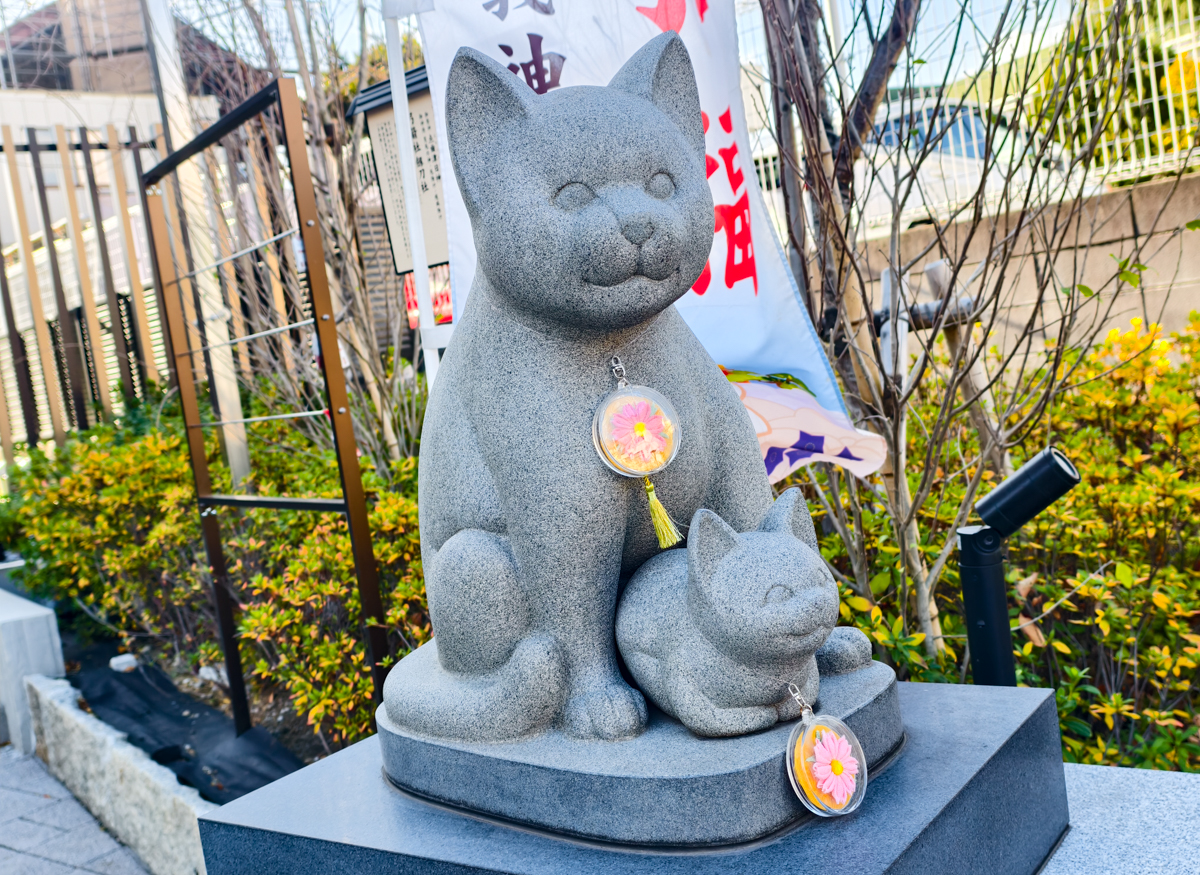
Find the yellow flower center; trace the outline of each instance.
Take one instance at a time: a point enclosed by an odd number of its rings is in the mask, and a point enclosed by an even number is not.
[[[831,760],[830,766],[832,773],[836,776],[840,776],[843,772],[843,766],[840,760]]]
[[[635,423],[633,430],[635,434],[639,437],[644,437],[646,433],[646,423],[638,421],[640,422]]]

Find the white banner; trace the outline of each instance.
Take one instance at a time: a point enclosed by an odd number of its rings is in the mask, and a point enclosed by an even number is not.
[[[734,0],[657,0],[655,7],[628,0],[437,0],[434,10],[420,14],[423,47],[437,119],[439,152],[449,157],[444,116],[446,81],[455,52],[468,45],[498,60],[540,94],[557,87],[606,84],[636,50],[663,31],[676,30],[687,46],[698,82],[706,136],[707,172],[715,206],[716,229],[709,262],[697,283],[675,306],[715,360],[729,371],[792,375],[786,387],[744,382],[773,389],[771,404],[751,404],[759,389],[742,393],[758,431],[771,480],[776,482],[807,461],[822,460],[843,464],[861,476],[881,467],[886,449],[882,438],[856,430],[848,418],[838,387],[771,226],[753,163],[741,94]],[[455,320],[460,316],[475,272],[476,258],[470,221],[452,172],[443,174],[448,230],[451,283]]]

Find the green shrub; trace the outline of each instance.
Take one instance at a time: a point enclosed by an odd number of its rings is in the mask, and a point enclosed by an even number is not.
[[[190,467],[179,435],[156,430],[140,436],[109,427],[98,427],[74,440],[53,456],[34,449],[26,467],[10,479],[13,496],[5,505],[5,525],[12,543],[27,563],[20,579],[37,596],[73,602],[94,621],[127,638],[152,638],[169,642],[184,651],[212,637],[208,569],[201,544]]]
[[[292,693],[294,706],[315,726],[326,726],[332,742],[354,741],[369,733],[372,713],[372,682],[362,635],[361,605],[355,584],[349,531],[341,516],[319,522],[278,575],[257,575],[248,583],[249,597],[241,618],[241,635],[257,644],[261,655],[253,666],[256,677],[283,684]],[[391,633],[401,639],[392,645],[400,654],[427,641],[430,634],[425,612],[415,500],[404,494],[382,493],[369,514],[372,536]]]
[[[1095,350],[1067,357],[1077,368],[1072,385],[1013,456],[1015,467],[1050,443],[1060,446],[1078,465],[1083,482],[1009,540],[1010,610],[1019,683],[1056,689],[1066,760],[1184,770],[1200,770],[1197,668],[1200,658],[1200,391],[1200,313],[1193,313],[1188,330],[1167,339],[1136,321],[1128,333],[1112,332]],[[898,591],[897,554],[888,521],[868,495],[861,510],[870,548],[872,601],[843,590],[842,618],[866,630],[903,678],[956,683],[970,677],[956,566],[951,558],[936,595],[946,646],[933,660],[925,657],[924,636],[909,629],[912,593]],[[964,428],[954,459],[939,460],[940,499],[921,514],[922,549],[928,564],[935,563],[974,469],[954,470],[957,462],[975,454],[974,435]],[[833,566],[849,575],[845,551],[836,535],[822,538],[822,551]],[[915,400],[914,423],[929,415],[942,399],[935,385]],[[921,458],[925,449],[920,428],[910,427],[909,458]],[[983,473],[983,494],[996,482],[990,471]]]
[[[1187,332],[1166,339],[1138,324],[1070,362],[1079,365],[1072,385],[1012,459],[1017,465],[1049,443],[1061,445],[1081,469],[1083,483],[1010,540],[1010,603],[1019,681],[1055,689],[1067,760],[1186,770],[1200,769],[1196,683],[1200,641],[1200,314],[1195,314]],[[151,639],[205,662],[218,659],[209,595],[211,582],[200,538],[191,477],[177,417],[166,417],[162,428],[96,428],[53,457],[34,451],[26,468],[14,473],[15,496],[5,504],[0,529],[27,560],[25,582],[41,596],[75,602],[98,622],[130,638]],[[296,708],[330,742],[348,743],[368,733],[372,707],[361,614],[345,522],[339,516],[252,510],[221,514],[231,581],[239,602],[243,660],[260,682],[286,687]],[[921,635],[910,628],[912,593],[904,591],[888,519],[862,488],[860,514],[871,557],[871,600],[843,588],[842,617],[864,629],[904,679],[957,683],[970,677],[954,561],[950,561],[936,595],[946,647],[929,659]],[[368,468],[363,478],[373,503],[370,520],[395,659],[429,639],[417,530],[416,463],[409,461],[386,493]],[[278,422],[253,427],[251,445],[255,489],[261,494],[337,495],[337,460]],[[929,504],[919,520],[927,563],[935,563],[973,469],[959,470],[958,459],[972,457],[974,434],[963,428],[961,457],[938,459],[940,500]],[[834,567],[847,574],[845,550],[836,535],[825,535],[821,551]],[[914,400],[914,423],[940,403],[939,389],[931,384]],[[922,432],[910,428],[910,456],[923,454]],[[219,457],[215,440],[208,449],[214,464]],[[995,479],[984,471],[984,492]],[[813,472],[828,483],[828,468]]]
[[[177,411],[162,418],[162,428],[135,429],[104,425],[72,438],[61,453],[31,452],[28,466],[14,473],[14,493],[0,515],[0,528],[27,562],[21,581],[36,595],[76,605],[97,623],[131,643],[152,643],[203,664],[220,660],[211,597],[212,578],[201,538],[190,467]],[[258,510],[222,512],[220,519],[230,582],[239,605],[243,662],[261,682],[282,685],[292,694],[294,707],[330,742],[361,738],[369,730],[371,679],[364,666],[363,625],[347,531],[342,515]],[[402,466],[398,482],[407,492],[372,494],[370,521],[393,648],[389,660],[428,639],[416,522],[415,461]],[[264,423],[251,432],[252,488],[261,495],[340,496],[336,456],[330,451],[315,447],[279,423]],[[215,437],[207,448],[216,491],[229,490]],[[368,491],[378,487],[369,468],[363,476]]]

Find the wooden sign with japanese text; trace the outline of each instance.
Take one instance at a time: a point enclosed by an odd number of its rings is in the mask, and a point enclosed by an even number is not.
[[[412,122],[414,154],[420,192],[422,221],[424,229],[427,260],[430,267],[450,261],[440,162],[432,99],[427,91],[409,98],[410,117]],[[367,122],[396,272],[401,275],[413,269],[393,108],[386,106],[367,113]]]

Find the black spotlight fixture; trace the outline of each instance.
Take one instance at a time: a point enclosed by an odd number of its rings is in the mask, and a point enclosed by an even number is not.
[[[957,530],[961,584],[974,684],[1015,687],[1016,681],[1006,594],[1005,569],[1006,539],[1081,481],[1078,470],[1058,448],[1049,447],[1036,455],[978,503],[975,509],[986,525],[961,527]]]

